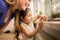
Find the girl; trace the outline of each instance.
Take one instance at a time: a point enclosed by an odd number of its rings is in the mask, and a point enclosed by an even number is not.
[[[34,36],[41,28],[42,27],[43,23],[42,21],[39,21],[39,23],[37,24],[36,27],[34,28],[34,26],[33,26],[33,21],[35,21],[37,19],[42,17],[38,15],[38,16],[37,16],[33,18],[32,16],[31,10],[28,8],[25,11],[22,11],[21,9],[20,14],[17,16],[17,18],[15,18],[15,22],[16,22],[15,26],[16,25],[16,27],[18,27],[18,29],[20,29],[20,36],[19,37],[20,37],[20,40],[33,40],[34,39]],[[18,16],[21,16],[18,18]],[[19,22],[19,25],[17,23]],[[43,18],[45,20],[45,18]],[[17,18],[18,18],[18,19]],[[18,20],[18,21],[17,20]],[[18,30],[19,31],[19,30]]]

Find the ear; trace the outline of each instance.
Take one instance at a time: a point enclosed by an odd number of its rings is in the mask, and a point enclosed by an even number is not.
[[[21,21],[24,21],[24,19],[25,18],[21,17]]]
[[[14,5],[15,6],[17,2],[17,0],[5,0],[8,4],[13,6]]]

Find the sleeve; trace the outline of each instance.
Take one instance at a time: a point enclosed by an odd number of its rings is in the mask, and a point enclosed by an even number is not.
[[[3,2],[4,1],[0,0],[0,15],[3,9]]]
[[[6,1],[0,0],[0,25],[3,25],[4,23],[4,19],[6,15],[7,9],[7,7],[5,6],[7,6],[5,2]]]
[[[4,24],[2,19],[4,18],[2,18],[3,14],[3,0],[0,0],[0,25],[3,25]]]

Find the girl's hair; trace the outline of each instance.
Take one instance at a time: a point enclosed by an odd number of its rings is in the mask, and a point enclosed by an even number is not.
[[[30,10],[28,7],[25,11],[21,10],[20,11],[18,10],[15,11],[19,13],[19,18],[23,17],[22,18],[24,19],[27,14]],[[20,33],[19,30],[15,29],[16,35],[16,39],[19,40],[18,36],[19,36]],[[24,22],[20,19],[19,20],[19,26],[21,22],[21,21]]]
[[[20,17],[22,17],[24,19],[28,12],[31,11],[28,7],[25,11],[21,10],[20,13]]]

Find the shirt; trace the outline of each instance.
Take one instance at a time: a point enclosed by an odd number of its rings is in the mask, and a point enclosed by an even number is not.
[[[4,25],[5,24],[4,21],[5,18],[8,10],[9,9],[9,5],[4,1],[6,0],[0,0],[0,25]],[[14,16],[14,13],[12,13],[10,17],[11,18],[15,17]]]
[[[32,26],[29,26],[26,24],[22,22],[25,26],[28,31],[29,29],[29,32],[33,32],[34,30],[34,26],[32,22],[31,25]],[[23,40],[33,40],[34,39],[34,35],[32,38],[27,37],[24,33],[21,34],[23,38]]]

